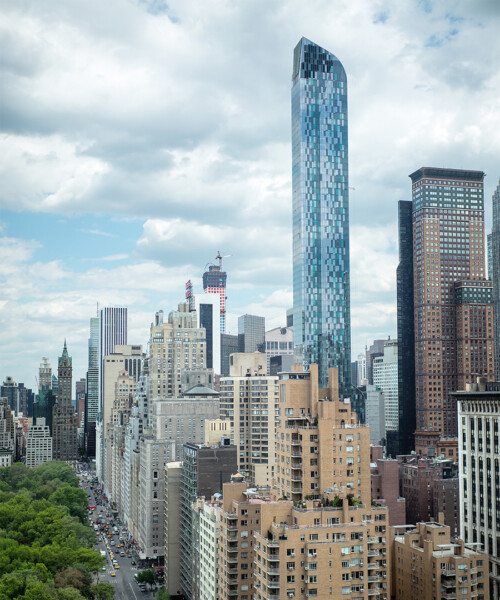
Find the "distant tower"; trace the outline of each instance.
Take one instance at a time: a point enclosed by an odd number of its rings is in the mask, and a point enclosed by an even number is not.
[[[58,392],[57,401],[53,409],[52,429],[53,441],[53,459],[69,462],[75,462],[77,459],[77,417],[72,402],[72,358],[68,355],[67,346],[65,341],[62,355],[58,360]]]
[[[39,369],[39,377],[38,386],[40,391],[44,385],[45,385],[51,388],[52,384],[52,370],[50,362],[47,357],[43,357]]]
[[[226,272],[222,271],[222,257],[219,251],[215,259],[219,261],[219,265],[210,264],[208,271],[205,271],[203,275],[203,288],[205,293],[214,294],[218,294],[220,298],[220,332],[221,334],[225,333],[225,321],[226,311],[225,307],[226,295],[226,284],[227,276]]]

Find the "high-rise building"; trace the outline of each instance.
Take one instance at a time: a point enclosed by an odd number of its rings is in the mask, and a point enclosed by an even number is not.
[[[280,400],[285,399],[284,404],[280,403],[280,419],[276,434],[276,486],[280,497],[288,497],[295,501],[303,501],[306,496],[314,499],[321,498],[325,489],[330,488],[340,495],[344,494],[365,502],[370,497],[370,428],[358,424],[356,415],[351,408],[350,401],[339,399],[336,377],[337,370],[332,368],[329,388],[321,389],[318,383],[318,365],[311,365],[309,372],[294,371],[280,375]]]
[[[500,382],[489,383],[483,378],[478,378],[476,384],[468,384],[467,389],[454,393],[452,397],[458,403],[460,491],[460,534],[466,543],[480,544],[480,548],[489,554],[490,591],[492,600],[500,600],[500,437]]]
[[[427,454],[428,447],[435,447],[441,438],[457,438],[457,418],[456,403],[449,397],[449,392],[456,390],[458,381],[457,366],[460,348],[474,359],[461,361],[462,377],[470,381],[476,369],[493,379],[493,358],[478,348],[493,338],[493,332],[486,338],[475,339],[469,343],[458,340],[457,317],[461,311],[465,321],[465,312],[477,312],[478,296],[458,291],[463,288],[478,289],[485,280],[485,259],[483,185],[484,173],[480,171],[422,167],[410,175],[412,182],[412,210],[413,246],[405,245],[404,251],[411,252],[414,285],[413,302],[415,342],[414,346],[416,417],[415,447],[418,453]],[[481,308],[481,319],[488,313],[487,309]],[[409,263],[409,257],[400,262]],[[457,293],[462,297],[457,301]]]
[[[219,265],[209,265],[208,271],[205,271],[203,275],[203,288],[205,293],[212,294],[217,294],[219,298],[220,330],[221,334],[225,333],[226,301],[226,288],[227,274],[222,269],[222,257],[219,251],[215,259],[219,261]],[[218,364],[216,369],[218,372]]]
[[[246,314],[238,317],[238,339],[239,353],[263,352],[265,349],[265,318],[259,316]]]
[[[80,427],[84,418],[85,405],[86,391],[86,378],[82,378],[75,382],[75,406],[78,417],[77,420],[78,426]]]
[[[52,384],[52,370],[50,362],[47,357],[43,357],[39,369],[38,386],[40,390],[44,384],[50,388]]]
[[[127,308],[115,307],[106,307],[100,310],[99,324],[99,404],[98,408],[99,418],[102,419],[103,409],[103,392],[104,382],[102,376],[102,364],[105,357],[113,353],[116,345],[127,345]],[[91,320],[91,333],[89,341],[89,360],[90,358],[91,345],[95,344],[95,328],[97,324]]]
[[[16,439],[14,419],[14,415],[12,410],[6,397],[0,397],[0,467],[9,467],[15,459],[16,445]]]
[[[461,281],[454,284],[455,317],[456,331],[456,389],[460,390],[465,389],[467,383],[471,383],[480,375],[486,375],[490,380],[494,380],[493,285],[488,279],[482,281]]]
[[[35,467],[39,465],[52,460],[53,450],[52,443],[52,439],[49,426],[45,424],[45,417],[39,417],[37,423],[29,426],[26,441],[26,466],[31,467]]]
[[[53,373],[51,377],[51,388],[55,396],[57,397],[58,393],[58,377]]]
[[[7,398],[8,404],[15,415],[19,415],[21,411],[20,400],[19,388],[17,382],[15,382],[12,376],[7,376],[0,388],[0,397]]]
[[[255,590],[254,585],[255,558],[253,538],[255,534],[260,532],[260,525],[262,509],[265,504],[270,502],[270,489],[250,487],[238,472],[232,479],[230,483],[226,483],[223,487],[223,496],[221,506],[217,508],[220,524],[220,532],[217,540],[218,550],[218,563],[217,567],[218,591],[216,598],[236,600],[242,600],[250,597]],[[270,584],[269,589],[269,596],[273,595],[277,590]]]
[[[386,445],[386,439],[385,396],[383,391],[377,386],[368,384],[365,389],[366,398],[365,401],[365,421],[369,428],[370,432],[370,440],[372,444],[379,445]]]
[[[206,446],[199,444],[185,444],[183,456],[183,472],[181,492],[181,529],[180,576],[182,593],[187,600],[192,600],[198,597],[198,584],[195,578],[196,569],[193,527],[193,518],[192,505],[200,495],[209,498],[216,493],[221,493],[223,484],[229,482],[236,471],[236,447],[229,444],[229,440],[225,439],[217,446]]]
[[[296,370],[280,375],[280,423],[277,429],[276,460],[277,469],[276,488],[272,493],[281,500],[261,503],[254,515],[260,523],[249,550],[255,555],[253,588],[255,600],[294,597],[316,597],[338,599],[375,597],[385,600],[390,597],[386,530],[388,523],[388,509],[371,503],[370,446],[368,427],[359,425],[348,400],[339,398],[337,369],[330,368],[329,388],[319,387],[317,365],[311,363],[309,372]],[[240,593],[241,587],[219,595],[224,600]],[[231,543],[228,535],[226,557],[231,558]]]
[[[230,355],[233,353],[237,353],[239,350],[238,336],[229,334],[221,334],[221,375],[226,377],[229,375],[230,367]]]
[[[180,578],[180,556],[181,522],[180,516],[181,512],[181,502],[182,486],[183,464],[180,460],[175,462],[167,462],[165,465],[165,497],[164,508],[165,512],[164,519],[164,542],[165,546],[164,553],[164,560],[165,568],[164,573],[165,587],[168,593],[172,596],[178,595],[181,589]]]
[[[220,298],[219,294],[209,293],[194,296],[194,302],[190,304],[190,308],[194,303],[194,309],[198,316],[198,326],[204,329],[206,334],[206,368],[215,370],[215,373],[220,373],[221,367],[221,332],[220,328],[221,324],[220,311]]]
[[[489,600],[487,572],[488,556],[473,546],[467,546],[462,540],[452,539],[450,528],[441,522],[419,522],[413,530],[406,526],[398,527],[390,527],[388,533],[390,548],[392,583],[391,589],[394,600],[418,600],[422,599],[447,600],[459,598]]]
[[[267,357],[267,375],[271,374],[270,367],[271,358],[275,356],[293,356],[294,352],[293,332],[293,328],[283,327],[277,327],[265,332],[265,350]]]
[[[416,426],[415,389],[414,306],[413,255],[413,234],[412,201],[398,201],[399,256],[399,263],[397,269],[397,328],[398,350],[398,423],[399,435],[391,451],[391,455],[408,454],[415,448],[414,437]]]
[[[57,400],[53,408],[52,423],[53,459],[75,463],[78,457],[77,430],[77,417],[72,402],[72,359],[68,353],[67,346],[65,341],[62,355],[58,360],[58,389]]]
[[[54,394],[48,384],[44,384],[39,390],[39,392],[36,397],[33,407],[33,423],[37,425],[40,419],[44,419],[43,425],[49,427],[50,435],[52,435],[52,426],[53,408],[57,400]]]
[[[368,381],[367,377],[366,362],[366,352],[358,353],[356,364],[357,362],[357,382],[352,380],[352,383],[358,386],[362,386],[367,385]]]
[[[220,407],[221,417],[230,421],[232,432],[232,441],[238,450],[238,471],[244,474],[249,484],[261,486],[271,485],[274,474],[275,456],[275,433],[277,416],[279,409],[278,376],[266,376],[266,353],[252,353],[250,354],[235,354],[231,357],[239,364],[233,366],[228,377],[220,379],[221,401]]]
[[[495,366],[496,381],[500,381],[500,179],[499,183],[492,197],[493,216],[493,220],[491,236],[491,278],[493,282],[494,327]]]
[[[398,401],[398,344],[397,340],[389,340],[384,341],[383,355],[374,359],[372,367],[373,381],[373,385],[381,389],[384,395],[385,413],[385,431],[397,431],[399,418]]]
[[[112,440],[108,435],[111,430],[107,427],[113,422],[112,413],[116,397],[116,384],[123,370],[137,383],[140,377],[144,356],[142,350],[142,345],[122,345],[116,344],[113,352],[102,359],[100,376],[102,393],[101,398],[101,411],[98,429],[99,433],[98,442],[99,451],[96,455],[99,476],[105,487],[106,492],[110,494],[111,474],[108,470],[111,465],[111,454],[112,450],[110,445]]]
[[[149,398],[169,396],[173,397],[180,396],[182,392],[182,372],[187,369],[206,369],[206,333],[204,328],[198,327],[197,314],[189,309],[189,303],[183,302],[178,305],[178,310],[170,312],[167,323],[163,319],[163,311],[158,311],[155,315],[155,322],[151,324],[150,336],[149,393]]]
[[[22,412],[24,417],[31,417],[33,414],[33,406],[35,394],[31,389],[26,387],[24,383],[20,382],[18,383],[19,393],[19,400],[21,412]]]
[[[92,317],[90,320],[90,336],[88,340],[88,363],[86,391],[85,422],[84,420],[85,436],[85,447],[87,456],[91,457],[95,456],[95,431],[99,410],[99,400],[100,346],[99,342],[100,328],[100,321],[99,317]]]
[[[378,358],[383,356],[384,352],[384,347],[387,340],[383,339],[377,339],[365,350],[366,362],[366,379],[369,384],[374,384],[373,375],[373,367],[374,361]]]
[[[292,83],[292,176],[293,198],[293,315],[294,339],[298,357],[306,364],[317,363],[319,368],[320,385],[326,387],[328,383],[328,369],[333,366],[339,368],[340,394],[349,395],[351,350],[350,311],[349,223],[348,132],[347,77],[341,63],[333,54],[303,37],[294,49]]]

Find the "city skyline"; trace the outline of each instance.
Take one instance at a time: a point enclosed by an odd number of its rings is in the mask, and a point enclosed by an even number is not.
[[[75,381],[84,376],[87,366],[88,324],[97,301],[103,306],[129,306],[129,340],[144,345],[156,309],[171,311],[182,298],[187,278],[201,293],[201,275],[207,262],[215,262],[216,252],[233,255],[223,263],[228,276],[227,333],[236,333],[237,316],[247,313],[266,316],[266,329],[286,325],[286,309],[292,307],[291,214],[290,54],[303,35],[340,57],[349,78],[351,243],[352,357],[373,339],[396,334],[397,201],[410,198],[407,175],[427,165],[485,170],[486,233],[491,230],[491,197],[497,183],[500,80],[496,69],[498,16],[492,3],[400,6],[395,2],[356,2],[347,7],[317,1],[306,7],[295,1],[254,9],[249,3],[229,12],[226,2],[216,2],[202,22],[194,16],[194,3],[111,3],[61,12],[54,6],[42,12],[36,2],[27,11],[13,5],[1,7],[12,30],[5,76],[9,86],[3,111],[4,191],[0,199],[1,255],[0,275],[5,292],[0,319],[6,340],[0,360],[7,375],[32,387],[42,356],[49,356],[53,366],[65,336],[72,349]]]

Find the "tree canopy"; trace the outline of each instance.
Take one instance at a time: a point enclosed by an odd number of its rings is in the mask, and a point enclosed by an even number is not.
[[[65,463],[53,461],[31,469],[18,462],[0,470],[0,600],[14,599],[25,600],[75,600],[114,597],[98,595],[100,587],[95,593],[92,585],[93,575],[103,563],[102,557],[91,548],[96,538],[86,521],[87,499],[85,492],[78,487],[78,480],[72,468]]]

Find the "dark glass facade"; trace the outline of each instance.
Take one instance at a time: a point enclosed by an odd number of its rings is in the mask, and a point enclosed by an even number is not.
[[[398,347],[398,388],[399,438],[389,437],[387,451],[389,455],[408,454],[414,449],[415,414],[415,366],[413,284],[413,244],[412,201],[399,201],[398,206],[399,241],[399,264],[397,268],[397,325]]]
[[[238,335],[225,334],[223,332],[221,335],[221,376],[229,376],[230,368],[230,362],[229,358],[231,353],[237,353],[239,350],[239,344]]]
[[[347,77],[341,62],[331,53],[303,37],[294,49],[292,99],[292,176],[293,198],[293,269],[294,323],[296,354],[306,366],[312,363],[318,363],[320,387],[328,387],[328,368],[334,366],[339,369],[340,395],[350,395],[351,342],[350,317],[349,216]]]
[[[213,332],[214,328],[213,319],[213,304],[204,304],[200,303],[199,310],[200,327],[205,328],[206,334],[206,368],[214,368],[213,359]]]

